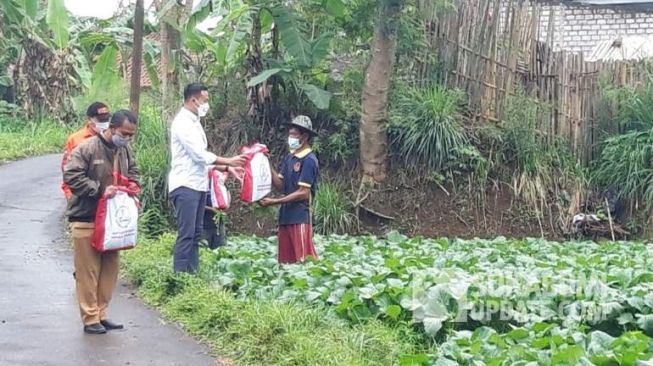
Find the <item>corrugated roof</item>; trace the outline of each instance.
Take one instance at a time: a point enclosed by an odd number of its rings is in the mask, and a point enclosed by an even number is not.
[[[145,65],[144,59],[141,65],[141,88],[152,88],[153,84],[149,76],[147,69]],[[144,37],[154,43],[160,46],[160,36],[157,32],[153,32]],[[128,83],[131,79],[132,65],[131,58],[130,58],[126,66],[126,72],[124,78]],[[155,60],[158,76],[160,81],[163,71],[161,61],[159,56]],[[117,60],[118,64],[122,64],[122,56],[119,52],[117,55]]]

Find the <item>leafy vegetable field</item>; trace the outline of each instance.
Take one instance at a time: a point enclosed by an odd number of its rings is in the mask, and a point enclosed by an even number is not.
[[[410,239],[392,233],[388,239],[336,237],[317,239],[321,261],[278,268],[275,260],[276,240],[244,239],[213,253],[206,273],[217,285],[232,289],[243,296],[265,297],[326,303],[342,316],[354,322],[380,316],[391,322],[409,322],[428,335],[440,337],[445,342],[438,349],[439,362],[446,364],[445,358],[461,363],[484,362],[498,365],[504,360],[550,364],[632,364],[636,358],[647,359],[653,357],[652,340],[637,331],[653,332],[653,246],[635,243],[599,244],[588,242],[553,243],[542,240],[513,241],[500,238],[491,241],[431,240],[416,238]]]
[[[637,243],[550,242],[543,240],[460,240],[408,238],[392,232],[387,238],[334,236],[316,238],[316,244],[321,257],[319,261],[280,267],[276,264],[276,239],[233,238],[228,247],[203,254],[202,278],[214,286],[226,289],[245,299],[278,300],[292,304],[304,302],[326,307],[353,324],[379,319],[393,326],[402,326],[413,333],[423,353],[400,356],[395,363],[406,365],[648,365],[653,356],[653,307],[653,273],[652,266],[653,246]]]

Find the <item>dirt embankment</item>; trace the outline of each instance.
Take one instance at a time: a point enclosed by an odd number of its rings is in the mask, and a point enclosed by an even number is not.
[[[513,204],[513,195],[509,189],[486,191],[486,203],[484,207],[468,192],[457,192],[451,187],[412,186],[403,184],[387,184],[376,193],[371,195],[366,199],[360,212],[361,231],[369,233],[380,234],[395,229],[407,235],[420,235],[429,237],[492,238],[500,235],[515,238],[544,236],[553,239],[562,237],[552,228],[552,224],[546,216],[540,223],[534,213]],[[255,205],[246,206],[238,202],[228,212],[229,231],[234,232],[267,236],[276,234],[276,210],[262,208]]]

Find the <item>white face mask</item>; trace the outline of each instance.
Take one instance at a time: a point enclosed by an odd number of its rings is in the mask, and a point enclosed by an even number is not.
[[[203,117],[206,116],[209,110],[209,102],[201,104],[198,108],[198,115],[199,117]]]
[[[97,133],[101,133],[105,130],[109,128],[109,126],[110,122],[108,121],[106,122],[95,122],[95,130]]]
[[[290,150],[296,150],[300,148],[301,146],[301,144],[300,139],[292,137],[288,137],[288,143]]]

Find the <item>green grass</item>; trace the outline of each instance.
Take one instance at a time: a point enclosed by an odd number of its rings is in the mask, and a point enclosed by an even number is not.
[[[61,152],[65,143],[66,138],[73,129],[51,121],[47,121],[23,123],[3,120],[0,124],[0,163],[4,163],[10,161],[30,156],[34,156],[48,153]]]
[[[375,320],[353,326],[323,307],[253,298],[236,298],[234,294],[218,289],[208,281],[199,277],[173,274],[171,269],[172,241],[169,235],[158,241],[144,240],[136,250],[124,253],[123,263],[127,276],[140,287],[140,294],[144,300],[159,307],[168,319],[179,322],[192,334],[206,341],[217,355],[230,359],[239,365],[393,365],[400,356],[414,353],[415,347],[407,336],[409,329],[398,326],[390,326]],[[203,265],[207,267],[210,256],[203,256]]]

